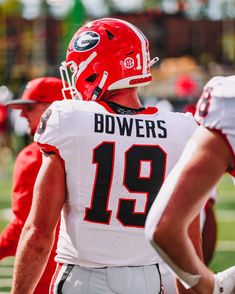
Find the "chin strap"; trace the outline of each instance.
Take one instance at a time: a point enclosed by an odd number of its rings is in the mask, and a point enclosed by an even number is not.
[[[91,100],[94,101],[99,97],[106,82],[108,75],[108,73],[109,72],[105,71],[104,70],[102,78],[98,86],[94,89],[93,94]]]
[[[160,58],[157,57],[153,58],[150,62],[150,67],[152,67],[155,63],[159,61],[159,59]]]

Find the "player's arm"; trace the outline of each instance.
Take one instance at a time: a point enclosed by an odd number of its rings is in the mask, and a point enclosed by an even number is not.
[[[53,244],[55,230],[65,198],[65,172],[61,160],[57,155],[53,154],[54,155],[43,155],[43,162],[36,181],[35,185],[32,205],[30,213],[23,230],[22,233],[17,250],[14,269],[12,293],[23,294],[31,294],[39,279],[44,269]]]
[[[201,260],[203,260],[202,243],[201,237],[200,222],[200,216],[198,215],[194,221],[190,224],[188,232],[189,232],[189,236],[192,242],[197,254]],[[186,289],[178,279],[176,279],[176,285],[178,290],[178,294],[191,294],[196,293],[191,289]]]
[[[225,171],[234,164],[231,152],[226,142],[219,134],[201,127],[195,132],[182,155],[180,160],[177,164],[164,183],[156,200],[150,211],[146,224],[146,235],[161,256],[184,282],[186,286],[193,287],[197,290],[197,293],[212,293],[213,285],[213,275],[206,267],[196,253],[188,232],[189,227],[192,221],[206,202],[207,196],[211,189],[217,182]],[[208,292],[203,292],[201,287]]]

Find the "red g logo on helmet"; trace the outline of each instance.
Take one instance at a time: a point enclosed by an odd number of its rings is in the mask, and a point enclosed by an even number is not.
[[[92,49],[97,46],[100,40],[100,37],[98,33],[91,31],[89,32],[85,32],[81,34],[76,38],[75,39],[73,45],[73,49],[78,52],[87,51]]]

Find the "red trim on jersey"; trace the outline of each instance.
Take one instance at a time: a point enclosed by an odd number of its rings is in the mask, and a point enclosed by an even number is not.
[[[55,283],[59,274],[60,271],[63,265],[62,263],[58,263],[57,266],[57,267],[52,278],[49,291],[49,294],[54,294],[54,289]]]
[[[206,127],[210,130],[215,132],[221,136],[222,136],[230,150],[232,154],[234,163],[234,167],[228,168],[227,172],[233,176],[234,178],[235,176],[235,155],[232,147],[228,139],[226,134],[222,133],[222,131],[218,129],[212,128],[210,128]]]
[[[109,105],[103,101],[98,101],[97,103],[104,107],[108,112],[115,114],[115,113],[111,107],[109,107]]]
[[[148,115],[154,114],[158,112],[158,109],[155,107],[149,107],[147,108],[142,111],[137,112],[137,113],[131,115],[145,114]],[[114,114],[119,114],[115,112],[106,102],[102,101],[98,101],[97,103],[104,107],[107,111]]]
[[[60,157],[61,157],[59,152],[58,148],[57,148],[54,146],[48,144],[37,142],[37,143],[42,151],[46,153],[50,153],[52,152],[56,154]]]
[[[138,114],[144,114],[148,115],[155,114],[158,112],[158,108],[156,107],[149,107],[147,108],[142,111],[137,113]]]
[[[38,142],[37,143],[39,146],[42,152],[49,153],[55,153],[60,159],[63,167],[65,168],[65,164],[64,160],[61,156],[58,148],[54,146],[51,145]]]

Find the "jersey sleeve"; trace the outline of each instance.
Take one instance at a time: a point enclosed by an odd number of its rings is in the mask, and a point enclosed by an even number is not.
[[[220,78],[218,77],[211,79],[205,86],[202,93],[202,94],[196,106],[195,118],[198,123],[202,125],[211,129],[218,129],[221,123],[222,119],[222,115],[221,111],[223,107],[223,100],[221,94]]]
[[[42,115],[36,132],[34,136],[34,141],[37,142],[41,149],[43,151],[47,153],[52,152],[56,152],[57,154],[57,148],[59,137],[59,113],[58,106],[56,102],[55,102],[50,105],[50,106]]]
[[[235,80],[222,77],[214,77],[207,83],[203,90],[203,92],[197,104],[195,116],[196,121],[200,124],[208,128],[218,130],[226,134],[226,132],[231,133],[234,123],[235,111],[234,107],[235,103],[235,93],[234,84]]]
[[[216,77],[211,79],[208,83],[204,88],[203,92],[197,104],[195,116],[196,121],[200,124],[209,129],[217,131],[223,136],[231,151],[235,162],[235,130],[234,126],[235,118],[235,88],[234,86],[235,78],[227,77]],[[235,173],[235,170],[231,171],[233,177]]]
[[[76,122],[77,114],[74,110],[74,105],[78,104],[78,101],[66,100],[56,101],[51,104],[49,108],[45,111],[41,117],[34,139],[38,144],[41,148],[41,150],[47,153],[53,152],[61,156],[58,152],[65,148],[66,142],[73,140],[77,134],[78,126]]]

